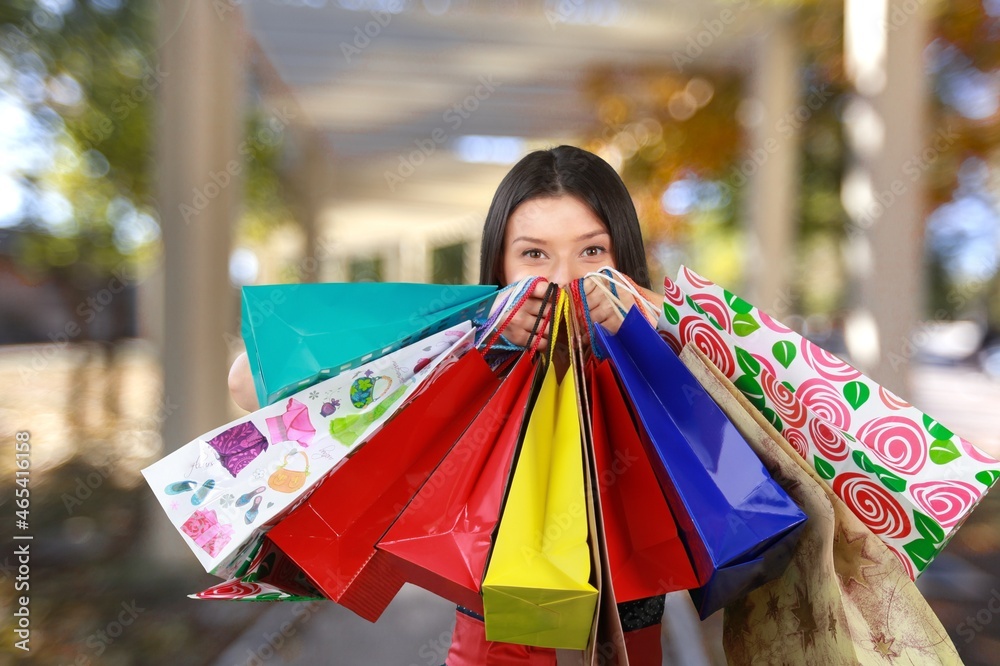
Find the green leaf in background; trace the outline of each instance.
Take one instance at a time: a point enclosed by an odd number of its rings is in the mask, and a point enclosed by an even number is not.
[[[733,331],[737,336],[746,337],[759,329],[760,325],[750,314],[743,313],[735,315],[733,322]]]
[[[975,479],[990,488],[996,480],[1000,477],[1000,471],[994,470],[985,470],[976,474]]]
[[[794,343],[787,341],[778,341],[772,347],[772,352],[778,362],[787,369],[795,358],[797,353]]]
[[[851,381],[844,385],[843,392],[845,398],[854,410],[858,409],[867,401],[870,396],[870,390],[867,385],[859,381]]]
[[[935,544],[939,544],[944,540],[945,534],[944,530],[938,523],[928,516],[918,511],[914,511],[914,521],[916,528],[920,534],[928,540]]]
[[[744,300],[725,289],[724,291],[726,302],[733,311],[739,314],[748,314],[752,311],[753,306]]]
[[[665,302],[663,308],[665,317],[668,322],[673,325],[677,325],[680,320],[680,316],[677,310],[670,304]]]
[[[738,364],[745,374],[755,377],[760,374],[761,368],[760,363],[753,357],[751,353],[739,346],[735,347]]]
[[[955,434],[946,427],[925,414],[923,418],[924,425],[927,430],[935,439],[942,440],[946,440],[951,439]]]
[[[929,456],[931,461],[936,464],[941,465],[945,464],[961,456],[954,442],[949,439],[937,439],[931,443]]]
[[[904,549],[910,557],[919,571],[923,571],[927,565],[936,555],[938,550],[934,543],[926,539],[918,539],[904,545]]]
[[[820,476],[826,480],[834,479],[835,473],[834,467],[828,462],[818,456],[814,456],[814,466]]]
[[[766,407],[760,410],[763,416],[774,426],[777,431],[781,432],[783,429],[783,424],[779,416],[771,409]]]

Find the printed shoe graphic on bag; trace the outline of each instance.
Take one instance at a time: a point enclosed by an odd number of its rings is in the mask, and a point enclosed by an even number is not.
[[[220,433],[208,441],[208,444],[218,452],[220,464],[235,478],[237,474],[268,448],[268,442],[264,436],[252,422],[247,421],[238,424]]]

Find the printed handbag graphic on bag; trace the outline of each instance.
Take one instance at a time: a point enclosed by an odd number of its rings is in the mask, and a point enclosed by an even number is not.
[[[287,493],[293,493],[302,488],[309,473],[309,466],[308,457],[305,452],[298,450],[287,453],[278,469],[273,472],[268,480],[268,486],[277,491]],[[302,470],[291,470],[287,469],[290,459],[297,455],[301,455],[305,462],[305,468]]]

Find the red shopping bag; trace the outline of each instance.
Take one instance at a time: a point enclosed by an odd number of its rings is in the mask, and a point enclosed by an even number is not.
[[[270,539],[299,565],[324,595],[370,621],[376,621],[405,581],[384,557],[377,557],[376,543],[496,390],[501,382],[478,351],[470,351],[434,379],[370,440],[330,475],[303,504],[278,523],[269,533]]]
[[[405,580],[481,614],[483,610],[480,589],[493,531],[499,519],[503,496],[533,388],[541,376],[529,354],[522,354],[498,390],[378,543],[378,548]]]
[[[602,361],[589,365],[592,370],[590,379],[593,441],[599,490],[612,585],[618,604],[699,586],[699,582],[670,510],[645,451],[628,407],[609,362]]]

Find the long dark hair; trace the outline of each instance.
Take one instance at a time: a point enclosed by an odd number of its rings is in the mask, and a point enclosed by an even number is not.
[[[651,285],[638,219],[631,197],[620,177],[608,163],[595,154],[574,146],[562,145],[555,148],[529,153],[510,170],[498,186],[485,221],[481,245],[480,284],[492,284],[503,286],[503,245],[507,221],[516,207],[532,198],[566,194],[573,196],[590,207],[608,229],[616,268],[649,290]]]

